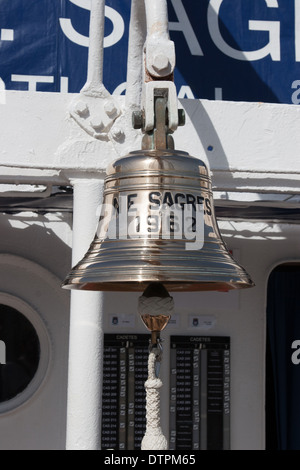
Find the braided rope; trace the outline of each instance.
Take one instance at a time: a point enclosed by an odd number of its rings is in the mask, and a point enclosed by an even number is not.
[[[150,351],[148,361],[148,379],[145,383],[146,395],[146,421],[147,419],[146,431],[141,444],[141,450],[167,450],[168,446],[167,441],[162,431],[160,421],[160,389],[162,386],[162,381],[156,376],[155,369],[157,360],[161,353],[158,349],[152,348]],[[151,317],[162,316],[171,317],[174,310],[174,299],[168,295],[167,291],[165,291],[167,295],[163,295],[159,297],[154,295],[142,295],[138,300],[138,311],[142,318],[148,315]],[[145,292],[147,294],[147,288]]]
[[[146,414],[147,424],[146,431],[141,444],[141,450],[168,450],[167,441],[164,435],[163,435],[160,423],[160,389],[162,386],[162,382],[155,374],[155,364],[157,355],[153,350],[149,353],[148,366],[148,379],[145,383],[146,393]]]
[[[166,298],[158,297],[150,297],[140,296],[138,300],[138,311],[140,315],[144,315],[148,314],[153,315],[158,315],[163,313],[165,315],[172,315],[174,308],[174,301],[172,297],[164,297]]]

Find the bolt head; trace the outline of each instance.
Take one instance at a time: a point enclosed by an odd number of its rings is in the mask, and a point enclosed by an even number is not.
[[[180,108],[182,109],[178,109],[178,125],[180,126],[184,126],[186,121],[186,118],[184,109]]]
[[[124,133],[122,129],[118,127],[116,127],[112,129],[112,138],[113,136],[114,140],[119,141],[123,139],[124,137]]]
[[[153,68],[156,72],[160,73],[159,72],[167,71],[170,65],[168,57],[165,55],[160,53],[160,54],[155,55],[153,59]]]
[[[103,122],[100,116],[96,116],[92,118],[90,122],[91,125],[96,132],[101,132],[99,131],[103,130],[104,126]]]
[[[74,111],[81,117],[82,117],[88,114],[89,108],[88,110],[88,105],[83,101],[79,101],[75,104],[74,109]]]
[[[143,126],[143,115],[142,111],[134,111],[132,114],[132,124],[134,129],[141,129]]]
[[[106,113],[109,117],[111,117],[115,114],[117,110],[115,105],[114,102],[110,100],[111,101],[106,101],[104,105],[104,109]]]

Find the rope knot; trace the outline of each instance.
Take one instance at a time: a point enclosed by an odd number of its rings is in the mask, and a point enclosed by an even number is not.
[[[160,298],[162,297],[145,297],[144,295],[139,297],[138,302],[138,311],[140,315],[158,315],[162,314],[170,316],[173,314],[174,308],[174,301],[172,297]]]
[[[158,378],[149,378],[145,383],[144,385],[146,389],[158,389],[162,387],[162,381]]]

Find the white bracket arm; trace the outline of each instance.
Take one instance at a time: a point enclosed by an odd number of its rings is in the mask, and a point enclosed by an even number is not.
[[[173,132],[177,129],[179,123],[178,110],[178,105],[177,94],[175,84],[171,81],[152,81],[144,84],[144,91],[142,97],[142,107],[144,111],[144,122],[143,129],[145,132],[149,132],[153,130],[155,125],[155,97],[165,95],[167,100],[168,118],[168,126],[169,130]]]
[[[169,36],[168,15],[167,4],[166,0],[144,0],[145,2],[147,29],[147,37],[145,47],[146,61],[145,59],[146,70],[154,79],[167,77],[173,73],[175,66],[175,47],[173,41],[170,40]]]
[[[173,74],[175,66],[175,47],[174,42],[170,40],[169,33],[169,26],[167,4],[167,0],[144,0],[145,8],[147,33],[144,50],[144,60],[145,66],[144,71],[142,95],[142,113],[135,113],[134,120],[134,124],[135,128],[142,128],[144,133],[151,133],[154,129],[156,120],[155,117],[155,99],[158,97],[164,97],[166,101],[167,119],[167,133],[171,133],[175,131],[179,125],[183,125],[178,114],[178,104],[176,88],[173,79]]]
[[[110,132],[113,125],[118,116],[120,116],[121,112],[118,102],[108,91],[103,84],[103,49],[105,16],[105,0],[91,0],[91,8],[89,40],[88,69],[87,80],[79,95],[73,102],[70,110],[70,114],[80,127],[84,129],[86,133],[97,139],[107,141],[111,138]],[[123,137],[115,135],[117,140]]]

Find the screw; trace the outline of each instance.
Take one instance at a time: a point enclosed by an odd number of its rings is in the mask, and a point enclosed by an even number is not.
[[[109,117],[111,117],[115,114],[117,110],[113,101],[106,101],[104,105],[104,109],[106,113]]]
[[[78,101],[75,105],[74,109],[77,114],[82,117],[88,114],[88,105],[83,101]]]
[[[134,129],[142,129],[143,125],[143,115],[142,111],[134,111],[132,114],[132,124]]]
[[[97,117],[93,117],[93,118],[90,122],[91,126],[93,127],[96,132],[100,132],[104,127],[103,121],[102,120],[100,116],[95,116]]]

